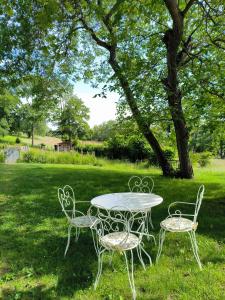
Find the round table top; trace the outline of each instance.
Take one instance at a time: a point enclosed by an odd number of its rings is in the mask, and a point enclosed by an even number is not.
[[[161,196],[151,193],[142,193],[127,192],[123,193],[117,193],[107,194],[101,195],[96,197],[91,200],[91,204],[96,207],[108,210],[120,211],[124,211],[128,210],[137,212],[139,211],[141,212],[148,211],[153,207],[162,203],[163,199]]]

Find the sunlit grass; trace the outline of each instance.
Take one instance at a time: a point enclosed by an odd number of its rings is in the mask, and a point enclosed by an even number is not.
[[[127,191],[127,182],[130,176],[136,174],[153,176],[155,183],[155,193],[162,195],[164,199],[163,204],[154,208],[152,214],[155,229],[153,233],[157,236],[159,228],[159,221],[166,217],[168,204],[176,200],[185,201],[194,201],[198,187],[203,183],[207,187],[199,217],[199,227],[197,233],[200,255],[203,265],[203,272],[199,271],[197,264],[192,255],[190,242],[186,234],[168,234],[159,264],[148,268],[145,272],[135,256],[135,277],[138,299],[142,300],[157,299],[187,299],[224,299],[224,273],[225,251],[224,246],[225,226],[225,170],[221,167],[217,172],[213,165],[208,168],[195,170],[196,177],[192,180],[170,179],[161,177],[159,169],[141,169],[134,165],[115,162],[99,166],[86,166],[34,164],[0,165],[0,299],[76,299],[111,300],[132,299],[123,258],[120,254],[116,256],[112,268],[108,263],[108,256],[106,255],[102,276],[98,289],[94,292],[93,285],[97,270],[97,260],[93,246],[90,231],[84,231],[77,244],[72,240],[67,256],[63,258],[67,237],[67,227],[66,220],[60,209],[57,197],[57,188],[65,184],[69,184],[75,189],[77,200],[89,200],[98,195],[105,193]],[[154,261],[156,255],[157,247],[147,242],[146,247]],[[80,209],[86,210],[85,204]]]

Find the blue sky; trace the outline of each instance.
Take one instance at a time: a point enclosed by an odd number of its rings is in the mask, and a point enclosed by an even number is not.
[[[85,104],[90,110],[90,117],[89,124],[92,128],[95,125],[97,125],[109,120],[114,120],[116,117],[116,103],[119,99],[119,95],[113,92],[107,93],[107,98],[101,98],[99,97],[93,98],[94,95],[101,92],[101,89],[97,89],[93,88],[88,84],[82,82],[78,82],[74,87],[74,94],[75,94],[81,99],[82,99]]]

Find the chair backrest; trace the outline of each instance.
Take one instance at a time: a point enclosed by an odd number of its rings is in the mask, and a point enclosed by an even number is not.
[[[75,217],[75,197],[74,192],[71,186],[67,185],[66,184],[63,188],[59,188],[58,191],[58,198],[62,208],[62,210],[65,214],[66,216],[69,220]]]
[[[134,212],[130,211],[127,207],[123,206],[116,206],[111,209],[112,210],[107,210],[103,208],[101,208],[97,209],[97,213],[96,216],[98,220],[95,225],[94,229],[98,232],[96,233],[101,237],[109,233],[111,233],[121,231],[129,233],[134,230],[137,231],[137,226],[143,228],[145,219],[144,218],[144,213],[142,214],[138,212]],[[89,212],[90,215],[94,215],[92,210],[90,207]],[[140,231],[142,230],[139,228],[139,232]]]
[[[201,185],[199,188],[197,195],[196,203],[195,206],[194,221],[195,223],[197,220],[198,215],[201,205],[204,194],[205,189],[204,185]]]
[[[153,191],[154,186],[154,182],[152,178],[153,177],[148,176],[142,177],[137,176],[133,176],[129,179],[128,184],[128,185],[130,192],[150,193]]]

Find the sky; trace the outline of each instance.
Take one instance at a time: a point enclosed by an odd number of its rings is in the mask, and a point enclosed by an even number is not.
[[[112,92],[106,94],[107,98],[101,98],[99,97],[93,98],[94,95],[100,93],[102,89],[97,89],[93,88],[88,84],[82,82],[78,82],[74,87],[74,94],[78,96],[85,104],[90,110],[90,118],[88,124],[89,122],[90,127],[93,127],[94,125],[98,125],[106,121],[111,120],[115,120],[116,116],[116,103],[119,98],[119,94]]]

